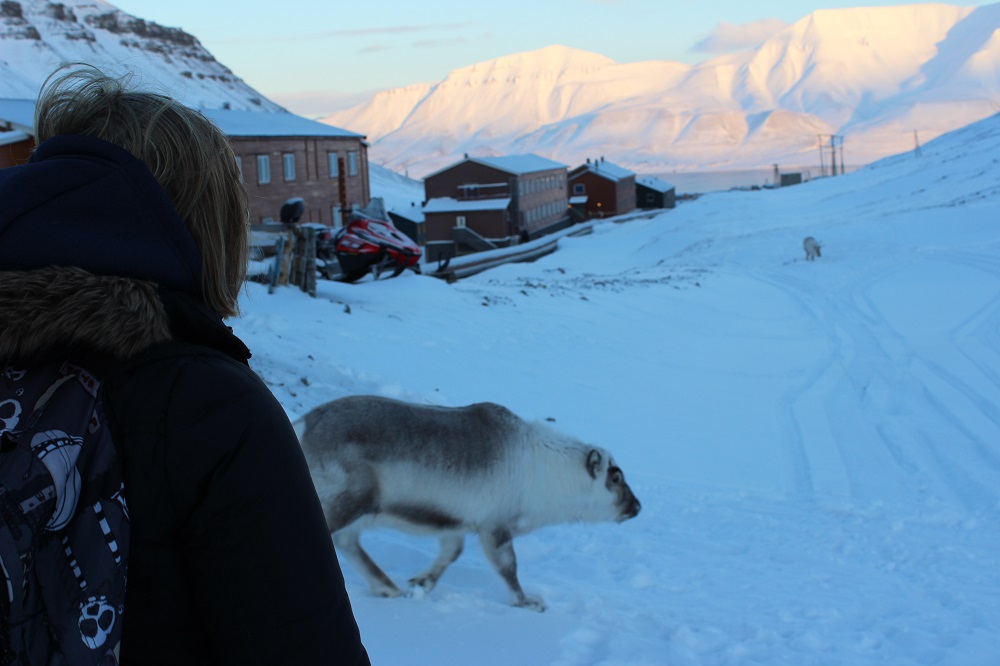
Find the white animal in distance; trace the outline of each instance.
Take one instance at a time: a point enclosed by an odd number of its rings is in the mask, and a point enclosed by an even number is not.
[[[361,531],[376,526],[389,526],[415,534],[439,536],[440,554],[427,570],[409,580],[412,587],[430,591],[463,550],[465,533],[476,533],[488,561],[506,583],[514,605],[543,611],[544,601],[526,594],[519,583],[512,539],[542,526],[573,521],[623,521],[638,515],[641,506],[607,450],[586,444],[541,424],[528,423],[498,404],[482,403],[456,408],[419,405],[373,396],[350,396],[319,406],[294,423],[338,551],[363,575],[376,595],[390,597],[403,594],[360,545]]]
[[[821,246],[812,236],[806,236],[803,241],[803,248],[805,252],[805,257],[807,261],[812,261],[821,256]]]

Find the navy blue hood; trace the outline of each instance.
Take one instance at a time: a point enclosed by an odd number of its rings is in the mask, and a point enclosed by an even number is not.
[[[27,270],[56,266],[78,267],[97,275],[146,279],[201,298],[201,258],[196,243],[163,189],[143,162],[126,150],[108,142],[89,136],[61,135],[42,142],[27,164],[0,170],[0,270]]]

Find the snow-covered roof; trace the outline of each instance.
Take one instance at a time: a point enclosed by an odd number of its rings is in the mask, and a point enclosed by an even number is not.
[[[33,134],[35,101],[31,99],[0,98],[0,124],[5,125],[9,125],[14,129]]]
[[[364,138],[362,135],[286,112],[273,113],[224,109],[201,109],[200,111],[229,136],[242,137],[314,136],[333,137],[351,137]]]
[[[18,130],[14,130],[10,131],[0,131],[0,146],[8,145],[27,140],[31,138],[28,133]]]
[[[572,174],[577,175],[587,171],[594,173],[615,182],[634,176],[634,172],[628,170],[610,162],[602,160],[593,161],[583,165],[573,170]]]
[[[287,137],[291,136],[348,137],[364,138],[362,135],[286,112],[249,111],[226,109],[198,109],[201,113],[211,120],[228,136],[243,137]],[[35,107],[35,100],[25,99],[10,99],[0,98],[0,123],[10,123],[14,129],[33,133],[33,119]]]
[[[524,154],[494,157],[467,157],[461,161],[438,170],[423,177],[426,179],[447,171],[464,162],[471,162],[481,164],[515,175],[522,175],[556,169],[567,169],[567,165],[533,154]]]
[[[416,206],[393,206],[388,209],[388,213],[397,215],[408,220],[415,222],[424,222],[423,208]]]
[[[576,205],[585,204],[588,200],[588,195],[577,195],[569,198],[569,205]]]
[[[481,158],[471,158],[470,161],[477,162],[514,174],[519,175],[556,169],[567,168],[567,165],[533,154]]]
[[[642,176],[637,177],[636,182],[650,189],[663,193],[669,192],[670,190],[675,189],[674,185],[653,176]]]
[[[431,198],[422,209],[424,213],[470,212],[481,211],[498,211],[507,209],[510,205],[512,198],[498,198],[467,200],[459,200],[449,197]]]

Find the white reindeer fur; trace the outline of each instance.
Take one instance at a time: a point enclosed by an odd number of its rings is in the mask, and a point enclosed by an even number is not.
[[[821,245],[815,238],[808,236],[803,239],[803,247],[807,261],[812,261],[821,256]]]

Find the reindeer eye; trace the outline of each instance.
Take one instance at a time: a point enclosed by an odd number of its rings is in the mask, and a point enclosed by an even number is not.
[[[623,476],[620,470],[616,469],[613,469],[610,475],[610,479],[613,484],[617,485],[621,483],[623,479]]]

